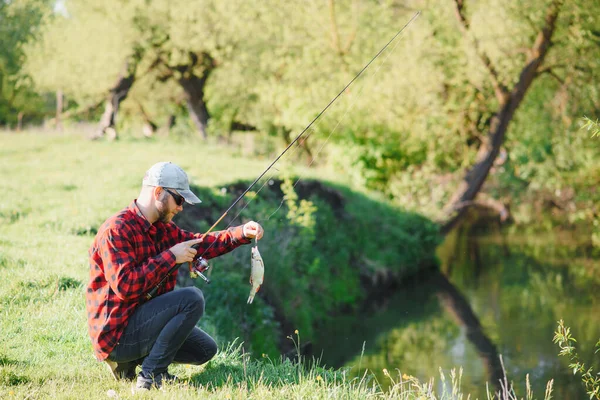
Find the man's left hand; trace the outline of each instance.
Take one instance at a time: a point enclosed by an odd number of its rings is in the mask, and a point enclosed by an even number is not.
[[[261,225],[254,221],[250,221],[243,226],[243,234],[246,238],[251,239],[257,238],[256,239],[257,241],[261,239],[263,236],[264,231]]]

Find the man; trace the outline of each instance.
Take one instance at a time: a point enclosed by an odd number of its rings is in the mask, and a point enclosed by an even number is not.
[[[87,286],[86,297],[88,320],[88,329],[97,358],[107,363],[116,379],[136,379],[135,368],[141,364],[141,371],[137,376],[137,388],[144,389],[162,386],[164,381],[175,379],[166,371],[172,362],[201,365],[211,359],[217,353],[217,345],[211,337],[196,326],[205,311],[203,293],[195,286],[174,291],[177,272],[169,275],[153,298],[147,301],[145,295],[155,287],[176,264],[192,261],[199,256],[209,259],[226,253],[263,235],[263,228],[255,221],[204,236],[182,230],[170,220],[183,209],[183,203],[197,204],[202,201],[190,190],[187,176],[181,168],[173,163],[161,162],[151,167],[144,177],[140,195],[129,206],[107,220],[100,228],[90,249],[90,280]]]

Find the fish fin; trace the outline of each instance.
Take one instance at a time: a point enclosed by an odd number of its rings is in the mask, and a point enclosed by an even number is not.
[[[254,297],[253,295],[250,295],[248,299],[247,304],[252,304]]]

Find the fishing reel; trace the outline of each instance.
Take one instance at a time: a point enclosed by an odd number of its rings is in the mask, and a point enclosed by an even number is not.
[[[198,257],[195,261],[189,263],[190,267],[190,276],[193,278],[201,277],[208,285],[211,281],[208,277],[204,275],[204,272],[208,270],[210,266],[206,260],[202,257]]]

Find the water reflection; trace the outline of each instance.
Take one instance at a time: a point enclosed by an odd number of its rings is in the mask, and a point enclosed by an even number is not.
[[[484,367],[487,371],[488,380],[495,388],[497,393],[502,394],[503,389],[502,384],[506,378],[496,346],[485,333],[478,319],[467,300],[453,284],[449,281],[445,275],[438,273],[432,278],[433,285],[437,288],[436,293],[444,309],[452,316],[456,323],[462,327],[466,332],[466,337],[473,346],[481,359]]]
[[[529,373],[536,398],[543,398],[546,384],[552,378],[555,383],[554,398],[569,399],[584,398],[585,392],[578,378],[570,375],[567,359],[559,359],[552,337],[558,319],[564,318],[578,339],[578,349],[587,365],[598,367],[598,361],[593,361],[594,345],[600,336],[600,328],[597,323],[598,285],[591,282],[587,273],[598,258],[598,252],[576,242],[544,240],[539,236],[498,235],[472,236],[463,232],[448,240],[445,248],[441,249],[442,273],[436,273],[398,288],[392,293],[381,293],[382,301],[371,301],[358,318],[343,317],[333,319],[329,325],[320,327],[318,336],[313,342],[313,349],[326,365],[335,367],[350,366],[356,377],[369,368],[384,387],[389,382],[381,370],[395,370],[424,379],[439,376],[440,366],[446,373],[453,367],[463,367],[463,390],[479,398],[486,398],[486,382],[492,385],[491,389],[500,390],[499,381],[505,377],[499,361],[499,354],[503,356],[509,382],[513,382],[520,397],[525,397],[525,378]]]

